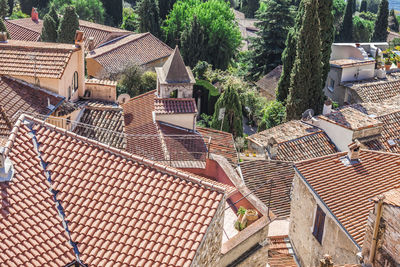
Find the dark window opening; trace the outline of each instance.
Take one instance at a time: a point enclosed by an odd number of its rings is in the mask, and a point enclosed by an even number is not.
[[[78,88],[78,73],[79,72],[75,71],[73,77],[73,85],[74,93]]]
[[[90,98],[91,96],[91,91],[89,90],[85,90],[84,97]]]
[[[315,218],[313,234],[320,244],[322,244],[322,240],[324,228],[325,216],[326,215],[318,205]]]
[[[178,96],[178,89],[174,90],[174,91],[170,93],[170,98],[177,98]]]

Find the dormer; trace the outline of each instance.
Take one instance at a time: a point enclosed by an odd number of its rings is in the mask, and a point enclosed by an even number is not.
[[[195,84],[195,80],[192,72],[190,67],[185,66],[183,59],[181,55],[178,47],[176,47],[171,55],[166,62],[162,68],[156,68],[157,76],[157,94],[159,98],[193,98],[193,85]]]

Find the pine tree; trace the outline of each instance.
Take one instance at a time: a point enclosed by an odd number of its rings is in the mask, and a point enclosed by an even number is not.
[[[194,16],[193,20],[190,25],[190,26],[185,29],[182,33],[181,38],[181,47],[182,55],[186,64],[192,68],[196,66],[197,62],[204,59],[204,45],[205,47],[204,41],[205,35],[204,28],[200,24],[196,16]]]
[[[375,26],[373,35],[371,39],[372,42],[386,42],[387,40],[388,33],[387,29],[388,27],[388,23],[389,7],[388,0],[382,0],[379,6],[378,14],[377,15],[377,19],[375,22]]]
[[[34,5],[34,1],[32,0],[22,0],[18,1],[20,2],[21,11],[26,14],[30,15],[32,10],[32,8]]]
[[[107,14],[111,20],[110,23],[115,26],[117,26],[121,24],[122,22],[123,4],[123,0],[101,0],[105,9]]]
[[[154,35],[158,37],[160,37],[160,21],[159,14],[158,1],[156,0],[141,0],[137,5],[137,11],[139,18],[139,31],[142,32],[150,32]]]
[[[320,23],[321,53],[323,69],[322,70],[322,86],[324,86],[330,69],[331,46],[334,40],[334,31],[335,31],[333,23],[334,22],[334,18],[332,14],[333,3],[332,0],[319,0],[319,7],[318,11]]]
[[[58,38],[57,42],[62,43],[74,43],[75,33],[76,35],[76,30],[79,30],[79,21],[78,16],[75,11],[75,7],[69,6],[65,8],[65,12],[63,17],[60,23],[60,26],[58,30]]]
[[[360,13],[363,12],[367,12],[368,6],[367,0],[362,0],[361,2],[360,9]]]
[[[43,19],[43,24],[41,36],[41,41],[46,42],[56,42],[57,40],[57,30],[56,23],[52,17],[48,14],[46,14]]]
[[[297,50],[296,46],[297,42],[298,32],[300,30],[304,13],[304,6],[303,1],[301,1],[297,12],[295,25],[289,30],[285,44],[285,48],[282,54],[282,61],[283,67],[276,94],[276,99],[282,103],[286,103],[286,99],[288,95],[290,83],[290,77],[293,66],[296,56]]]
[[[222,122],[222,129],[223,131],[232,133],[234,137],[240,137],[243,135],[242,108],[239,95],[238,90],[235,85],[231,82],[229,82],[224,91],[218,99],[215,105],[215,110],[211,124],[212,128],[220,130]],[[223,121],[218,119],[219,113],[221,108],[225,108],[225,115]]]
[[[343,42],[352,42],[353,40],[353,2],[356,0],[348,0],[347,3],[344,17],[341,29],[340,30],[338,38],[338,41]]]
[[[7,38],[10,38],[10,36],[5,25],[3,20],[0,18],[0,32],[6,32],[7,34]]]
[[[286,120],[299,119],[305,110],[311,108],[317,113],[321,113],[323,102],[323,93],[321,83],[321,53],[315,51],[321,51],[320,26],[318,15],[318,0],[305,0],[304,5],[305,11],[301,29],[299,33],[297,45],[297,54],[291,75],[291,79],[286,108]]]
[[[396,16],[395,11],[393,8],[390,12],[389,21],[389,25],[388,25],[391,30],[391,31],[398,32],[399,32],[400,28],[399,30],[399,21],[398,21]]]
[[[59,24],[60,22],[58,14],[53,4],[50,8],[50,10],[48,14],[50,15],[56,24],[56,29],[60,28],[59,27]]]
[[[9,8],[7,0],[0,0],[0,18],[3,19],[8,16],[9,10]]]
[[[268,7],[267,9],[256,14],[257,19],[261,21],[255,25],[260,29],[257,34],[258,36],[253,41],[251,47],[252,55],[252,67],[251,72],[255,79],[269,72],[282,63],[282,53],[285,48],[285,41],[286,41],[289,28],[293,25],[293,21],[288,0],[268,0],[267,3]]]
[[[173,6],[176,1],[177,0],[158,0],[159,9],[160,17],[163,21],[165,19],[168,14],[169,14],[170,10],[172,10]]]

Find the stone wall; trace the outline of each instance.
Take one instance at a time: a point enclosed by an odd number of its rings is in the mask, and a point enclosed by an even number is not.
[[[226,201],[225,196],[220,203],[215,215],[208,229],[207,230],[206,234],[197,250],[194,260],[192,262],[192,266],[217,266],[220,259],[221,253],[222,237],[223,231],[224,217],[225,203]]]
[[[357,247],[340,227],[335,220],[329,213],[319,200],[317,200],[297,173],[294,178],[291,205],[291,209],[289,233],[295,252],[299,259],[301,266],[319,266],[319,260],[322,259],[324,254],[330,254],[333,258],[333,262],[338,265],[351,264],[358,264],[357,254],[359,251]],[[317,203],[326,215],[323,235],[321,245],[317,240],[312,233],[314,224]]]
[[[192,98],[193,96],[193,85],[188,83],[189,84],[159,84],[160,96],[162,98],[169,98],[171,93],[175,91],[176,90],[178,90],[178,94],[177,97],[180,98]]]

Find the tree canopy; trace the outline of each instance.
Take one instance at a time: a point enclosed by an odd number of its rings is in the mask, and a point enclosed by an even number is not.
[[[389,9],[389,5],[388,0],[382,0],[379,6],[379,8],[377,18],[375,23],[374,32],[372,36],[371,41],[376,42],[386,42],[387,40],[388,33],[387,31],[388,25]]]
[[[390,12],[389,20],[389,24],[388,25],[391,30],[391,31],[398,32],[399,32],[400,28],[399,30],[399,22],[396,16],[395,11],[393,8]]]
[[[137,5],[137,12],[139,19],[139,31],[142,32],[150,32],[154,35],[158,37],[160,37],[161,32],[160,27],[160,22],[158,2],[157,0],[141,0]]]
[[[337,41],[342,42],[352,42],[353,40],[353,4],[355,0],[348,0],[347,3],[344,17],[342,25],[340,30],[339,35],[337,38]]]
[[[9,8],[8,1],[6,0],[0,0],[0,19],[4,19],[7,15],[8,17],[9,12]]]
[[[46,42],[56,42],[57,40],[57,27],[56,23],[52,17],[48,14],[46,14],[43,19],[43,25],[41,35],[41,41]]]
[[[56,40],[60,43],[74,43],[75,36],[76,30],[79,30],[79,21],[78,16],[75,11],[75,9],[73,6],[69,6],[65,8],[65,12],[63,17],[60,23],[60,26],[58,30],[58,40]]]

